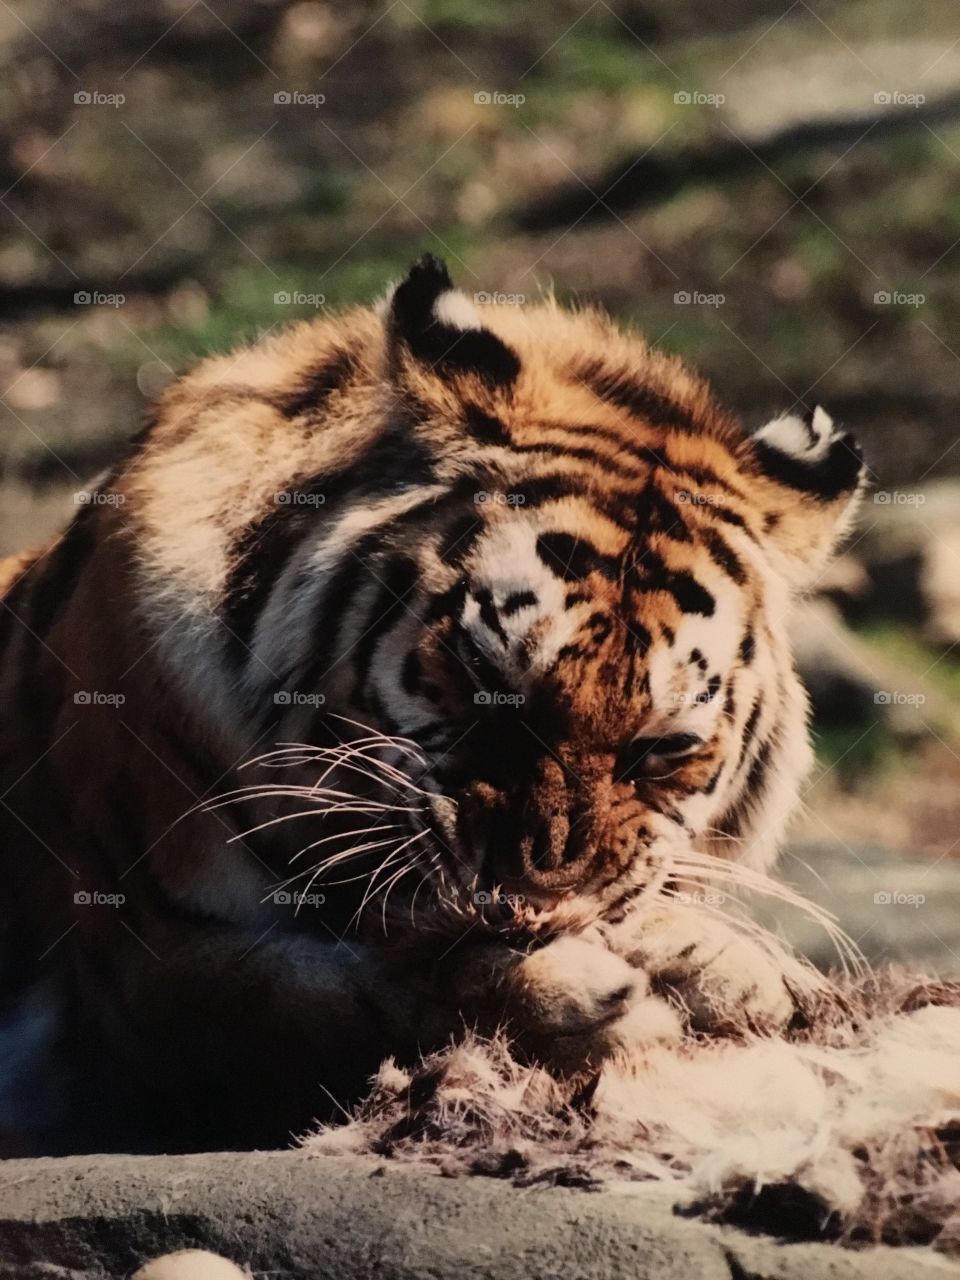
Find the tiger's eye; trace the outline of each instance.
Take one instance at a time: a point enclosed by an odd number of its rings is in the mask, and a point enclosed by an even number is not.
[[[693,754],[703,741],[697,734],[687,733],[635,739],[622,754],[620,777],[630,780],[640,780],[664,765],[678,764]]]
[[[650,754],[669,757],[688,754],[696,747],[702,744],[702,740],[697,734],[687,733],[635,740],[634,747],[640,747],[642,754]]]

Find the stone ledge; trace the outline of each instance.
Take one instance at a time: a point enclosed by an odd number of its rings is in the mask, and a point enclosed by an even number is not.
[[[276,1280],[443,1280],[595,1280],[629,1276],[630,1280],[748,1280],[960,1280],[960,1266],[927,1249],[871,1249],[855,1252],[819,1244],[781,1245],[772,1240],[673,1216],[668,1188],[626,1183],[595,1192],[543,1187],[519,1189],[500,1181],[477,1178],[454,1179],[366,1157],[308,1157],[298,1152],[228,1153],[174,1157],[117,1156],[14,1160],[0,1164],[0,1278],[10,1280],[122,1280],[145,1259],[176,1248],[203,1246],[231,1257]]]

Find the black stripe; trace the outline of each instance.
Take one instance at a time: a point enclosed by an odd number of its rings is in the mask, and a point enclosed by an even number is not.
[[[458,616],[463,610],[467,587],[467,582],[465,578],[460,578],[448,589],[432,597],[427,606],[425,616],[425,622],[436,622],[444,619]]]
[[[705,527],[699,531],[701,539],[716,564],[736,583],[742,586],[747,582],[747,575],[743,565],[739,558],[719,532],[711,527]]]
[[[574,369],[574,376],[587,384],[599,398],[651,423],[695,431],[698,425],[689,411],[649,385],[639,381],[627,371],[610,369],[600,360],[591,360]]]
[[[746,503],[747,499],[741,488],[732,481],[706,465],[681,462],[671,455],[665,445],[658,447],[648,444],[640,444],[625,437],[615,429],[594,424],[563,424],[555,422],[538,423],[538,428],[562,431],[577,435],[594,436],[610,442],[618,449],[650,467],[666,470],[676,479],[686,478],[698,485],[724,491]],[[746,528],[745,520],[735,512],[714,503],[697,504],[733,524]]]
[[[740,488],[727,478],[722,476],[714,470],[702,464],[689,465],[670,462],[674,469],[680,470],[698,485],[726,491],[746,502],[745,496]],[[702,503],[703,506],[712,506],[712,503]]]
[[[715,599],[687,570],[671,570],[654,550],[649,549],[632,565],[630,576],[633,589],[642,594],[646,594],[661,591],[673,596],[681,612],[712,616],[715,610]]]
[[[355,667],[357,689],[363,692],[377,646],[388,630],[392,628],[400,617],[408,611],[410,600],[421,579],[419,565],[410,557],[401,555],[395,557],[388,562],[383,573],[377,575],[382,579],[368,614],[369,624],[365,629],[351,656]]]
[[[546,421],[537,423],[537,429],[559,431],[577,436],[601,439],[613,444],[617,449],[622,450],[639,460],[649,462],[648,457],[638,445],[613,428],[591,423],[564,423],[553,421]]]
[[[584,446],[573,446],[547,441],[540,441],[523,445],[511,444],[511,452],[519,454],[540,454],[557,458],[567,457],[597,465],[612,475],[619,475],[623,473],[623,466],[621,461],[610,456]],[[636,475],[637,471],[629,474]]]
[[[569,643],[564,645],[558,650],[557,655],[558,661],[570,659],[578,659],[584,657],[586,652],[583,646],[577,643]]]
[[[638,532],[645,534],[659,533],[679,542],[691,542],[691,535],[680,511],[654,484],[649,483],[637,501],[638,525]]]
[[[318,691],[327,673],[335,663],[343,617],[357,594],[368,581],[363,571],[365,558],[381,546],[380,531],[373,531],[360,539],[344,554],[339,566],[323,588],[313,629],[315,637],[312,656],[304,668],[287,672],[274,683],[273,692],[295,688],[302,688],[308,691]],[[276,708],[270,704],[267,715],[275,715]]]
[[[308,412],[315,412],[322,409],[333,393],[343,388],[357,367],[357,357],[348,351],[335,351],[318,366],[300,375],[294,388],[280,395],[276,404],[285,417],[292,418]]]
[[[256,625],[274,587],[301,541],[312,529],[318,532],[324,530],[327,522],[320,507],[278,507],[245,530],[235,544],[231,554],[233,566],[226,580],[221,617],[229,633],[227,644],[228,657],[236,667],[243,664],[251,646]],[[316,485],[312,484],[304,492],[313,493]]]
[[[602,611],[596,611],[587,619],[586,626],[590,629],[594,647],[599,648],[609,636],[613,628],[613,620],[608,614]]]
[[[757,795],[764,789],[772,752],[772,743],[768,740],[762,744],[751,766],[744,784],[743,792],[748,798]]]
[[[438,720],[429,720],[414,728],[410,732],[416,735],[416,741],[422,746],[431,746],[437,740],[436,746],[443,742],[450,729],[449,724]]]
[[[632,532],[635,522],[631,495],[600,494],[586,485],[578,475],[560,473],[540,476],[523,482],[513,488],[519,500],[517,505],[532,509],[545,505],[550,502],[570,497],[581,499],[626,533]]]
[[[501,607],[500,612],[503,617],[509,617],[527,607],[535,606],[539,603],[537,595],[533,591],[524,590],[510,594],[504,601]]]
[[[741,835],[743,823],[746,813],[746,805],[742,796],[725,814],[718,825],[721,830],[729,836],[736,838]]]
[[[557,430],[580,436],[593,437],[607,441],[614,445],[616,449],[649,468],[660,468],[673,472],[682,471],[686,473],[689,469],[671,460],[668,454],[650,444],[640,444],[628,438],[615,429],[595,424],[563,424],[555,422],[538,423],[538,429]],[[604,454],[607,462],[619,462],[619,459]]]
[[[464,415],[465,426],[467,433],[480,442],[495,445],[509,445],[511,441],[510,434],[502,421],[493,415],[487,413],[474,404],[469,403],[465,406]]]
[[[581,581],[593,572],[598,572],[610,580],[616,580],[619,575],[619,558],[601,553],[589,540],[561,531],[543,533],[537,539],[536,550],[540,559],[552,572],[566,581]]]
[[[725,767],[727,761],[723,760],[702,788],[703,795],[712,795],[716,789]]]
[[[411,696],[415,696],[420,692],[422,676],[422,665],[418,654],[416,650],[411,649],[407,654],[401,668],[401,686],[405,693]]]
[[[493,661],[492,662],[480,648],[469,632],[462,632],[459,638],[460,657],[468,664],[474,678],[486,691],[499,690],[503,683],[503,674]]]
[[[717,506],[713,506],[708,509],[710,514],[728,524],[741,530],[755,542],[757,538],[744,519],[737,513],[728,508]]]
[[[746,666],[750,665],[755,654],[755,640],[752,628],[748,627],[740,644],[738,654],[740,661]]]
[[[493,600],[492,592],[487,588],[483,588],[474,592],[474,598],[477,602],[481,621],[507,646],[509,639],[503,628],[500,618]]]
[[[638,620],[634,620],[629,623],[623,623],[626,630],[625,645],[625,652],[629,658],[645,655],[649,650],[652,643],[652,637],[650,631]]]
[[[479,511],[458,517],[442,535],[437,547],[437,555],[443,563],[456,567],[461,566],[485,527]]]
[[[743,764],[752,743],[761,714],[763,705],[762,698],[758,695],[742,732],[741,739],[741,750],[738,758],[735,772],[739,771]]]
[[[308,537],[326,535],[336,523],[338,506],[361,493],[368,502],[434,482],[433,455],[400,424],[394,424],[362,455],[337,472],[316,474],[293,482],[283,494],[289,501],[281,502],[276,494],[273,507],[241,533],[229,555],[233,565],[224,587],[224,605],[220,615],[230,634],[227,644],[227,658],[239,667],[246,661],[257,624],[274,587],[302,542]]]

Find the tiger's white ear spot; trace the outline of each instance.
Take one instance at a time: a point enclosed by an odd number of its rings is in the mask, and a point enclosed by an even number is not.
[[[811,427],[818,439],[829,438],[835,434],[833,418],[819,405],[815,408],[812,419]]]
[[[830,446],[839,437],[831,417],[822,407],[817,406],[809,422],[793,414],[782,415],[768,423],[755,434],[757,440],[800,462],[814,464],[822,460]]]
[[[460,330],[481,329],[482,325],[479,315],[474,305],[461,290],[452,289],[441,293],[434,304],[434,315],[439,322]]]

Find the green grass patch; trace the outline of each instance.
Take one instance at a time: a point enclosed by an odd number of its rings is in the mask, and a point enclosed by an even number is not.
[[[903,768],[907,762],[907,754],[904,746],[885,723],[881,721],[872,727],[864,726],[821,727],[814,724],[812,734],[817,762],[825,768],[835,770],[841,783],[848,786],[861,781],[868,776],[875,778],[890,774]]]
[[[960,710],[960,647],[952,652],[945,652],[926,643],[915,633],[900,626],[884,622],[873,622],[859,629],[858,634],[889,662],[896,665],[906,676],[927,685]]]

